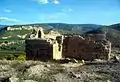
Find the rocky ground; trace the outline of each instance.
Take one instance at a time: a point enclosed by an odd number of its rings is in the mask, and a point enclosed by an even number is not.
[[[102,63],[88,63],[83,65],[80,63],[70,63],[62,64],[54,62],[48,61],[50,62],[33,61],[24,61],[26,62],[17,61],[13,60],[15,61],[0,60],[0,82],[120,82],[120,63],[112,63],[108,62]]]

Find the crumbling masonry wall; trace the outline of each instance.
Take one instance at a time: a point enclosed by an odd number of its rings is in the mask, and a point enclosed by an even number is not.
[[[34,39],[29,39],[25,41],[26,45],[26,56],[27,60],[42,60],[51,59],[52,51],[52,47],[49,43],[44,40]]]
[[[63,42],[63,54],[65,58],[73,58],[77,59],[90,60],[90,61],[96,59],[102,59],[109,60],[111,51],[111,43],[109,41],[103,40],[96,40],[98,41],[93,40],[89,40],[84,38],[80,36],[69,36],[71,37],[66,37]]]
[[[62,51],[62,47],[60,47],[61,49],[59,50],[58,42],[57,44],[56,40],[54,43],[50,43],[49,41],[41,39],[29,39],[25,41],[26,45],[26,56],[27,60],[48,60],[53,59],[57,60],[62,58]]]

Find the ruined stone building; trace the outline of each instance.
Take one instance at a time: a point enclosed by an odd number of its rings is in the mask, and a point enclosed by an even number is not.
[[[94,33],[96,34],[89,33],[84,37],[76,35],[64,37],[64,40],[63,37],[59,33],[55,32],[51,32],[48,34],[44,34],[43,30],[37,30],[37,34],[33,34],[35,37],[27,39],[25,42],[26,44],[26,58],[30,60],[44,60],[53,59],[58,60],[64,58],[73,58],[81,60],[91,60],[89,61],[96,59],[102,59],[109,60],[111,51],[111,43],[105,39],[105,34],[101,33]]]
[[[52,39],[50,38],[54,36],[48,36],[47,34],[47,38],[44,37],[46,37],[43,32],[43,30],[39,29],[38,29],[36,33],[38,34],[36,34],[32,34],[32,38],[30,38],[25,41],[26,47],[26,56],[27,60],[42,60],[55,59],[55,60],[63,58],[62,57],[62,48],[61,43],[58,42],[62,39],[58,40],[57,40],[53,38]],[[53,37],[57,37],[59,36],[55,36]],[[34,38],[33,36],[34,35]]]
[[[56,31],[50,30],[47,34],[46,33],[44,37],[50,39],[48,38],[55,39],[56,39],[57,36],[61,36],[61,34]]]

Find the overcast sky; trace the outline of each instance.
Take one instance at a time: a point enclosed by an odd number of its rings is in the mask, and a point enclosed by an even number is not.
[[[0,24],[19,24],[36,23],[71,23],[88,24],[104,24],[108,25],[116,23],[120,23],[120,0],[0,0]]]

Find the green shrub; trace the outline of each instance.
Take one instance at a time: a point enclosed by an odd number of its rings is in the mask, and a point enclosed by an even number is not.
[[[16,60],[25,61],[26,59],[26,54],[24,53],[20,54],[16,59]]]
[[[27,54],[23,53],[19,55],[11,54],[5,57],[5,59],[9,60],[13,60],[24,61],[26,60],[26,55]]]

